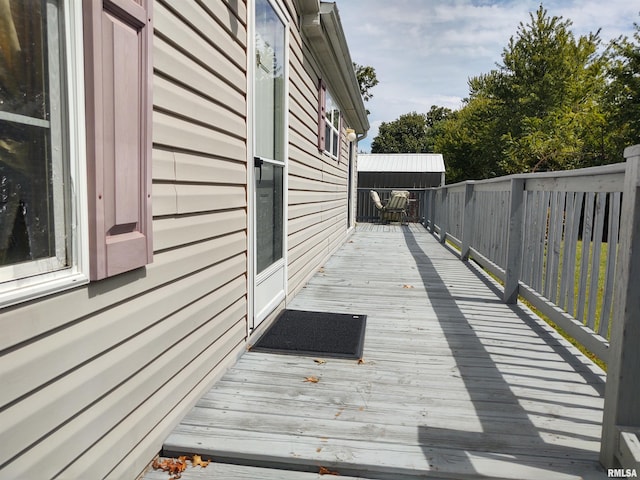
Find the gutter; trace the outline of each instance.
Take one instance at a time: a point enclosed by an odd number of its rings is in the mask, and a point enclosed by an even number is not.
[[[362,98],[338,12],[336,4],[332,2],[321,2],[317,0],[297,0],[301,15],[301,29],[309,41],[309,46],[324,74],[333,95],[340,106],[348,122],[350,127],[354,129],[361,139],[365,138],[367,132],[370,127]]]

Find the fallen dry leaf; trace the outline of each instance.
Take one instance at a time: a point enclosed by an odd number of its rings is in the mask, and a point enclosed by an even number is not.
[[[207,467],[210,462],[211,461],[204,461],[200,455],[193,455],[192,459],[191,460],[192,466],[199,466],[203,468]]]
[[[173,458],[161,459],[156,458],[152,464],[152,467],[157,470],[161,470],[167,472],[172,475],[174,479],[178,479],[181,477],[181,473],[185,470],[187,466],[186,462],[187,456],[181,456],[176,459]]]
[[[415,288],[413,286],[408,284],[404,284],[403,287],[403,288],[408,289],[410,289]]]
[[[318,364],[325,364],[326,362],[326,360],[320,359],[314,359],[314,362]]]
[[[184,472],[187,467],[187,460],[190,460],[193,467],[198,466],[203,468],[207,467],[210,461],[204,461],[200,455],[194,455],[191,457],[181,456],[176,459],[172,458],[161,459],[157,458],[152,462],[152,468],[164,471],[171,475],[170,480],[177,480],[181,478],[182,472]]]
[[[364,358],[360,358],[359,360],[358,358],[357,364],[359,364],[360,365],[365,363],[365,362]]]
[[[330,475],[339,476],[340,474],[336,471],[329,470],[328,468],[321,466],[320,465],[319,474],[322,475]]]
[[[304,382],[317,383],[319,382],[319,379],[317,377],[313,376],[308,376],[310,377],[305,377],[305,378]]]

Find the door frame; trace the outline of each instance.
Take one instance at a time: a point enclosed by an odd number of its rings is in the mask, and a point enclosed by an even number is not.
[[[284,162],[273,162],[278,165],[283,164],[283,195],[282,258],[258,274],[256,250],[257,240],[256,213],[256,169],[254,165],[255,133],[255,58],[256,54],[255,41],[256,27],[255,4],[256,0],[248,0],[247,53],[247,198],[247,338],[286,298],[288,287],[288,175],[289,153],[289,80],[290,76],[289,59],[291,20],[281,0],[267,0],[284,25],[284,103],[283,107],[284,115],[283,148]],[[283,272],[282,289],[266,306],[261,312],[256,310],[256,286],[267,279],[281,267]]]

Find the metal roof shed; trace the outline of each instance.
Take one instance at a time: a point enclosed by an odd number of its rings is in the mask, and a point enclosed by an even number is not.
[[[445,167],[442,154],[428,153],[401,153],[399,154],[359,154],[357,163],[358,183],[358,188],[386,188],[403,189],[424,188],[444,185],[445,179]]]

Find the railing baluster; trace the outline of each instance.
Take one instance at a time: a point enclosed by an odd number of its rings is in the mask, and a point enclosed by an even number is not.
[[[574,265],[575,259],[575,255],[573,252],[571,239],[573,234],[574,226],[575,198],[576,194],[573,192],[566,192],[564,228],[564,233],[561,246],[562,254],[562,267],[560,275],[560,292],[558,301],[558,305],[568,312],[568,292],[569,288],[573,288],[574,282],[572,265]]]
[[[548,192],[538,192],[538,201],[537,205],[538,213],[536,220],[536,228],[535,237],[537,241],[534,250],[534,269],[533,288],[538,292],[542,291],[543,272],[544,268],[547,223],[548,203],[549,199]]]
[[[569,245],[571,250],[570,261],[568,297],[567,301],[569,306],[567,312],[575,318],[576,316],[575,288],[577,243],[579,235],[580,220],[583,214],[583,208],[584,192],[578,192],[575,197],[574,202],[574,213],[573,224],[571,232],[571,237],[569,241]]]
[[[553,192],[550,196],[551,205],[549,219],[548,247],[547,248],[547,271],[545,277],[545,296],[550,300],[555,303],[557,299],[557,285],[558,271],[560,239],[562,232],[562,227],[558,220],[564,210],[564,204],[561,198],[561,192]]]
[[[609,218],[607,236],[607,265],[602,306],[598,334],[607,338],[609,337],[609,326],[611,322],[613,289],[615,281],[615,266],[619,240],[618,239],[619,234],[620,216],[621,192],[613,192],[610,196]]]
[[[464,214],[462,235],[461,242],[462,240],[461,259],[464,261],[468,261],[472,239],[474,232],[474,182],[469,182],[465,184],[464,203]]]
[[[441,244],[444,244],[446,240],[446,234],[448,227],[448,203],[448,188],[446,187],[440,190],[442,198],[440,203],[442,215],[438,215],[441,217],[440,228],[439,240]]]
[[[605,194],[599,192],[596,196],[595,218],[593,236],[593,242],[591,268],[591,274],[589,290],[588,310],[587,319],[587,326],[595,331],[596,329],[595,323],[597,306],[600,272],[600,258],[602,238],[604,231],[604,215],[606,203],[605,198]]]
[[[587,282],[589,271],[589,261],[591,245],[591,239],[593,227],[593,214],[595,197],[594,193],[590,192],[586,195],[585,201],[582,237],[581,260],[579,286],[578,307],[577,320],[584,324],[585,320],[585,304],[587,300],[586,289],[587,291]]]

